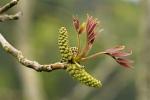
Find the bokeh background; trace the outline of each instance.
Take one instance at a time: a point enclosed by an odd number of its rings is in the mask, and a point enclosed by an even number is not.
[[[93,47],[90,53],[91,54],[98,51],[101,51],[114,46],[123,44],[127,46],[128,48],[133,50],[133,55],[129,58],[134,60],[134,69],[123,68],[115,62],[109,57],[105,56],[101,56],[96,59],[88,61],[83,63],[88,71],[94,76],[102,81],[104,87],[96,89],[88,87],[80,84],[76,81],[71,78],[64,70],[59,70],[51,72],[37,72],[31,69],[24,67],[15,60],[12,56],[8,54],[0,47],[0,100],[149,100],[150,96],[150,72],[149,74],[150,66],[149,68],[150,62],[150,0],[20,0],[19,4],[9,11],[7,13],[13,13],[17,11],[22,11],[23,15],[19,20],[15,21],[9,21],[0,23],[0,31],[8,41],[23,52],[26,57],[32,60],[35,60],[43,64],[53,63],[60,59],[60,55],[57,44],[58,33],[58,29],[62,26],[66,26],[70,34],[71,45],[76,45],[76,34],[74,29],[72,25],[72,16],[77,15],[83,22],[86,17],[87,13],[97,18],[101,21],[101,25],[104,30],[101,34],[98,34],[97,38]],[[1,6],[7,3],[10,0],[0,0],[0,4]],[[84,35],[82,38],[84,39]]]

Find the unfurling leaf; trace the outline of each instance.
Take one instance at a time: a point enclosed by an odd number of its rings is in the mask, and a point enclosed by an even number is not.
[[[73,24],[77,32],[78,32],[80,25],[79,19],[77,17],[73,16]]]
[[[125,46],[123,45],[119,46],[118,46],[105,50],[106,52],[111,54],[119,51],[125,49]]]
[[[97,25],[99,22],[98,23],[97,19],[95,19],[91,16],[87,15],[87,22],[86,29],[87,37],[87,41],[88,45],[94,44],[93,43],[95,39],[96,35],[96,34],[95,30]]]
[[[105,54],[109,55],[114,58],[116,62],[125,67],[130,67],[132,63],[132,61],[131,61],[126,58],[123,57],[126,57],[132,54],[132,51],[128,52],[123,52],[122,50],[126,49],[125,48],[125,46],[116,46],[116,47],[105,50]]]
[[[73,17],[73,24],[75,28],[75,29],[79,35],[83,33],[84,32],[86,27],[86,23],[84,21],[81,25],[79,19],[77,17]]]
[[[125,67],[131,67],[131,65],[133,62],[133,61],[123,58],[118,58],[117,57],[116,62]]]

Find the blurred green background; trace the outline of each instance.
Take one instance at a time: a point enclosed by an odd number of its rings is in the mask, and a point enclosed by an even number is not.
[[[76,46],[76,33],[73,27],[72,22],[72,16],[77,15],[83,22],[86,17],[87,13],[97,18],[101,21],[101,25],[104,30],[101,34],[98,34],[97,38],[93,47],[90,53],[91,54],[95,52],[104,50],[111,47],[122,44],[133,50],[133,54],[130,59],[134,59],[134,69],[123,68],[115,62],[109,57],[101,56],[96,59],[88,61],[83,63],[88,71],[94,76],[98,79],[102,81],[103,87],[97,89],[85,86],[72,79],[64,70],[59,70],[51,72],[37,72],[25,67],[21,66],[12,56],[8,54],[0,47],[0,100],[149,100],[150,95],[150,73],[148,72],[150,68],[149,66],[150,60],[150,37],[150,23],[150,0],[20,0],[19,4],[12,9],[8,11],[9,15],[18,11],[23,11],[23,16],[21,16],[19,20],[15,21],[9,21],[0,23],[0,31],[8,41],[23,52],[26,57],[32,60],[36,60],[42,64],[47,64],[55,62],[60,59],[60,55],[57,44],[58,33],[58,29],[62,26],[66,26],[70,34],[70,38],[72,46]],[[10,1],[8,0],[0,0],[0,4],[1,6]]]

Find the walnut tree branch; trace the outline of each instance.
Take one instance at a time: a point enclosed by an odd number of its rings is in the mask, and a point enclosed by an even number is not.
[[[21,51],[20,51],[14,47],[8,42],[7,41],[2,35],[0,32],[0,43],[5,51],[14,56],[20,63],[26,67],[31,68],[37,71],[46,71],[47,72],[52,71],[58,69],[65,69],[67,65],[63,63],[58,62],[56,63],[46,65],[42,65],[35,61],[32,61],[24,57]]]
[[[13,0],[11,1],[5,5],[0,8],[0,14],[4,13],[5,12],[14,6],[20,1],[18,0]]]
[[[0,8],[0,22],[3,22],[9,20],[14,20],[19,19],[19,18],[21,14],[21,12],[19,12],[15,14],[10,15],[6,14],[2,14],[7,11],[14,6],[20,1],[18,0],[13,0],[11,1],[5,5],[1,7]]]
[[[5,15],[0,15],[0,22],[3,22],[9,20],[16,20],[20,18],[18,17],[20,17],[22,13],[20,12],[17,13],[13,15],[3,14]]]

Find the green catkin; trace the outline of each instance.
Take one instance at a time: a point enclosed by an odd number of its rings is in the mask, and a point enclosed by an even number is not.
[[[67,72],[75,79],[81,82],[81,83],[91,87],[97,87],[97,88],[102,86],[101,82],[93,77],[88,73],[87,73],[83,67],[79,67],[75,64],[69,64],[69,65],[66,69]]]
[[[60,52],[62,57],[61,62],[67,62],[72,59],[72,54],[71,50],[69,46],[68,37],[68,33],[66,28],[65,27],[61,27],[59,30],[59,34],[58,43]]]

